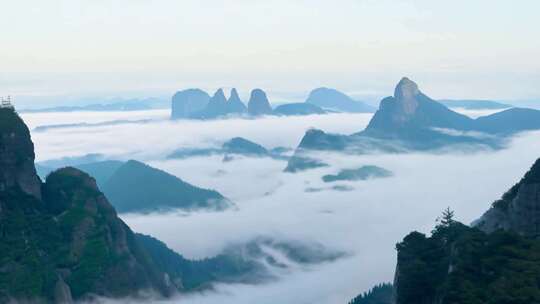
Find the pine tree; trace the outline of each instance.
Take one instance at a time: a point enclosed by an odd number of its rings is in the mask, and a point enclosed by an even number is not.
[[[438,221],[442,226],[447,227],[451,226],[455,221],[454,218],[454,211],[451,210],[450,207],[447,207],[443,212],[441,217],[440,217]]]

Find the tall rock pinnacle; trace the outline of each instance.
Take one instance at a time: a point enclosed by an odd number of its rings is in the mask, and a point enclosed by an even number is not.
[[[230,113],[236,113],[241,114],[247,112],[247,108],[241,100],[236,89],[234,87],[231,91],[230,96],[227,102],[227,112]]]
[[[272,109],[269,102],[267,97],[264,91],[260,89],[254,89],[251,93],[250,99],[248,105],[248,110],[249,114],[254,116],[272,114]]]
[[[417,84],[406,77],[405,77],[400,80],[395,89],[394,93],[394,97],[398,103],[401,107],[405,115],[410,115],[414,114],[419,104],[416,98],[421,92],[420,91]]]

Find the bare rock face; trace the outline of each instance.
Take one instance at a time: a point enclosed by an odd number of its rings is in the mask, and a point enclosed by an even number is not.
[[[69,304],[73,303],[73,299],[71,293],[70,287],[64,282],[63,278],[59,275],[58,279],[55,285],[54,295],[54,299],[55,303],[60,304]]]
[[[365,131],[369,135],[377,137],[391,136],[409,140],[411,136],[415,140],[433,139],[436,134],[427,134],[434,128],[464,130],[471,130],[474,126],[474,120],[464,115],[451,111],[443,105],[423,94],[419,89],[417,84],[408,78],[403,77],[396,86],[394,92],[394,96],[390,96],[385,98],[381,101],[379,109],[372,118]]]
[[[18,187],[24,192],[38,199],[41,199],[41,182],[36,172],[34,165],[34,147],[30,137],[30,133],[27,127],[14,110],[4,108],[0,110],[0,169],[0,191],[4,191],[13,187]]]
[[[402,110],[405,115],[411,115],[415,113],[419,103],[416,97],[421,93],[419,89],[417,84],[406,77],[403,77],[397,85],[394,92],[394,97],[397,102],[400,106]]]
[[[492,207],[478,220],[473,224],[478,228],[488,233],[492,232],[499,229],[510,230],[524,236],[537,238],[540,237],[540,158],[526,174],[519,183],[513,187],[499,200],[493,203]]]
[[[265,92],[260,89],[254,89],[251,93],[250,99],[248,103],[248,110],[249,114],[255,116],[272,114],[272,109],[269,102]]]

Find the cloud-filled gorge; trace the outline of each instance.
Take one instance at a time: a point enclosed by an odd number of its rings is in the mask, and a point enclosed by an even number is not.
[[[282,146],[294,149],[307,129],[314,126],[327,132],[348,134],[363,130],[372,114],[335,114],[298,117],[271,117],[259,119],[237,119],[206,121],[168,121],[164,111],[138,112],[128,119],[152,119],[152,122],[53,129],[32,133],[38,161],[98,152],[112,159],[137,159],[164,170],[200,187],[215,189],[234,202],[237,208],[219,212],[184,212],[146,215],[126,214],[120,215],[134,231],[155,236],[186,257],[198,259],[215,255],[230,244],[247,242],[261,236],[282,240],[320,243],[329,249],[346,252],[344,257],[317,265],[297,265],[277,274],[280,280],[258,285],[220,284],[213,290],[180,297],[169,301],[180,303],[343,303],[378,283],[392,281],[396,262],[394,246],[408,232],[414,230],[429,232],[441,211],[448,206],[455,210],[457,219],[465,223],[471,222],[484,212],[495,199],[518,180],[540,154],[539,132],[523,133],[513,138],[508,148],[500,151],[427,153],[357,155],[330,153],[320,155],[329,166],[294,174],[282,172],[288,162],[278,159],[241,157],[225,163],[222,156],[197,157],[184,159],[166,159],[168,154],[181,147],[214,147],[233,137],[241,136],[270,148]],[[21,115],[32,129],[41,125],[70,123],[74,121],[91,123],[127,119],[113,113],[104,118],[101,113],[29,113]],[[367,165],[373,165],[392,171],[392,177],[354,181],[323,182],[321,177],[327,174],[336,174],[343,169],[355,169]]]

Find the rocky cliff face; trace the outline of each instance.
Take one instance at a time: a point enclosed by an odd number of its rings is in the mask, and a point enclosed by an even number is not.
[[[403,135],[403,133],[413,133],[434,128],[445,128],[459,130],[472,130],[473,120],[465,116],[452,111],[422,93],[419,89],[416,83],[405,77],[400,80],[395,89],[394,96],[385,98],[381,101],[379,109],[370,122],[365,132],[370,135],[377,136],[382,134],[387,135]]]
[[[0,173],[2,185],[0,189],[0,302],[7,302],[11,300],[65,303],[95,295],[112,297],[135,296],[142,292],[151,291],[162,296],[170,295],[176,288],[168,283],[163,273],[157,270],[148,254],[136,241],[131,230],[118,218],[115,211],[97,187],[94,179],[75,168],[64,168],[50,174],[43,185],[38,178],[33,165],[34,153],[28,129],[14,111],[1,109],[0,114],[1,161]]]
[[[268,115],[272,114],[272,109],[269,102],[265,92],[260,89],[254,89],[251,93],[250,99],[248,103],[248,110],[249,114],[255,116],[264,115]]]
[[[189,118],[198,112],[203,110],[208,104],[210,97],[207,93],[199,89],[188,89],[186,90],[180,91],[174,94],[172,98],[171,113],[171,119]]]
[[[522,179],[522,180],[505,193],[501,199],[493,203],[492,207],[475,223],[476,227],[488,233],[491,233],[499,229],[514,231],[523,236],[536,238],[540,237],[540,158],[535,163]]]
[[[27,127],[19,116],[15,114],[13,110],[2,108],[0,112],[0,192],[13,187],[18,187],[25,193],[33,196],[38,199],[41,197],[41,182],[35,171],[34,162],[34,147]]]

